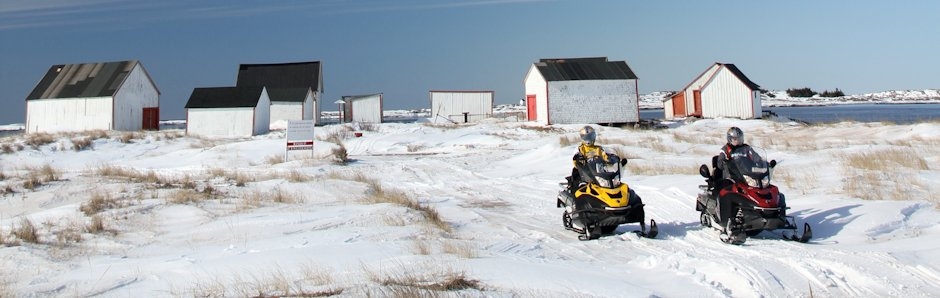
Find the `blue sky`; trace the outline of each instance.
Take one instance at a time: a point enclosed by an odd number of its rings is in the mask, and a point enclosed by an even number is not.
[[[768,90],[808,87],[818,91],[840,89],[849,94],[897,90],[940,88],[940,1],[777,1],[477,0],[208,0],[204,1],[72,0],[4,0],[0,7],[0,102],[0,123],[23,123],[26,97],[51,65],[140,59],[161,91],[161,119],[184,119],[184,106],[194,87],[234,86],[238,64],[322,61],[324,70],[323,110],[336,110],[332,102],[344,95],[384,93],[386,109],[428,108],[428,90],[494,90],[497,104],[518,102],[524,95],[523,78],[531,63],[541,58],[604,56],[627,62],[638,76],[640,93],[680,89],[714,62],[734,63],[752,80]]]

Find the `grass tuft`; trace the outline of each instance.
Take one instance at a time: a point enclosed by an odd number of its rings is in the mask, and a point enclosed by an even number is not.
[[[40,241],[37,227],[27,218],[24,218],[20,221],[19,226],[15,226],[12,231],[12,234],[17,238],[28,243],[32,243],[36,244],[40,243]]]

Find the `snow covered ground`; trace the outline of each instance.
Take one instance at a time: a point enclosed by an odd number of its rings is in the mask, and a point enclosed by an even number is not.
[[[392,123],[358,126],[361,137],[355,137],[353,124],[318,127],[315,151],[293,151],[285,160],[284,131],[245,139],[219,140],[184,137],[181,130],[135,133],[3,137],[0,163],[0,297],[246,297],[251,296],[436,297],[940,297],[940,187],[940,123],[897,125],[854,123],[807,126],[781,120],[743,120],[720,119],[670,123],[667,130],[640,130],[597,126],[601,145],[630,159],[624,179],[647,203],[647,220],[655,218],[661,231],[657,239],[639,239],[632,232],[637,225],[622,225],[615,235],[584,242],[561,226],[561,210],[554,206],[559,184],[570,171],[578,125],[540,126],[501,118],[474,124]],[[724,131],[731,125],[743,127],[749,143],[764,148],[779,164],[774,176],[799,224],[812,224],[815,237],[807,244],[779,240],[775,233],[766,232],[738,247],[719,242],[717,231],[701,227],[693,204],[703,180],[696,172],[722,145]]]
[[[791,97],[787,95],[786,91],[772,91],[762,94],[761,102],[763,107],[792,106],[809,106],[843,104],[876,103],[940,103],[940,90],[932,89],[924,90],[899,90],[860,94],[855,94],[838,97],[822,97],[818,96],[810,97]],[[673,92],[663,91],[659,91],[646,94],[640,96],[640,109],[658,109],[663,108],[662,102],[665,97],[673,94]]]

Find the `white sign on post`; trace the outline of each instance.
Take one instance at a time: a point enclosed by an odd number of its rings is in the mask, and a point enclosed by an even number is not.
[[[294,150],[311,150],[311,157],[313,154],[313,144],[315,136],[314,131],[314,120],[289,120],[288,124],[286,140],[286,145],[285,160],[287,160],[287,152]]]

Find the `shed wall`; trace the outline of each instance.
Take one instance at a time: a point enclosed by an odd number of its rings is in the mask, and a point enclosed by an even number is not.
[[[252,108],[191,108],[187,110],[187,134],[208,137],[230,138],[235,137],[248,137],[252,136],[254,112]]]
[[[150,79],[145,73],[140,64],[137,64],[125,79],[120,88],[115,92],[114,101],[114,123],[113,130],[128,131],[137,131],[143,129],[143,109],[159,107],[159,94],[156,88]]]
[[[755,118],[752,91],[736,76],[725,68],[721,68],[707,83],[706,87],[702,91],[702,113],[704,118],[712,118],[727,117],[745,119],[750,119]]]
[[[578,80],[574,81],[548,81],[549,115],[549,124],[615,123],[630,123],[639,121],[638,93],[636,80]]]
[[[375,123],[382,123],[382,95],[378,94],[356,99],[351,102],[352,117],[352,121]]]
[[[26,126],[26,133],[33,133],[42,132],[49,133],[94,130],[112,130],[112,97],[92,97],[90,98],[39,99],[26,101],[27,105]]]
[[[458,123],[464,122],[465,112],[469,122],[474,122],[491,117],[492,113],[494,100],[493,93],[489,91],[479,92],[462,92],[440,91],[430,91],[431,103],[431,111],[432,117],[439,117],[446,118]]]

